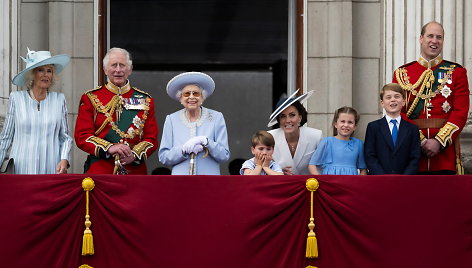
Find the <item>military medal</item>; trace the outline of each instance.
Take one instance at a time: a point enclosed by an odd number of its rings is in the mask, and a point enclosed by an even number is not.
[[[446,101],[442,104],[442,108],[445,113],[448,113],[449,112],[451,108],[450,104]]]
[[[133,97],[124,99],[124,105],[125,109],[130,110],[148,110],[148,108],[146,104],[146,98],[143,97],[145,96],[140,95],[136,95],[136,97]]]
[[[451,93],[451,89],[446,85],[445,84],[441,91],[443,97],[444,96],[446,98],[448,98],[449,97]]]
[[[447,84],[452,84],[452,80],[453,79],[449,78],[448,77]]]
[[[438,75],[438,83],[442,84],[443,83],[444,73],[443,72],[439,72]]]

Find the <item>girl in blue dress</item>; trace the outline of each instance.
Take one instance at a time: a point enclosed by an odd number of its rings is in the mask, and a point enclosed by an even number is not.
[[[363,151],[363,142],[356,138],[352,137],[360,117],[358,113],[354,108],[345,106],[338,109],[335,113],[332,124],[333,128],[333,137],[327,137],[322,139],[315,152],[312,156],[309,165],[309,170],[311,174],[316,175],[320,174],[323,175],[366,175],[367,171]]]

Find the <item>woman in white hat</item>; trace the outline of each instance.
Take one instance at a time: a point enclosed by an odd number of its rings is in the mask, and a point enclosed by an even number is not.
[[[172,166],[172,175],[220,175],[220,170],[219,163],[229,160],[230,154],[228,144],[227,131],[224,118],[221,112],[202,107],[204,100],[212,94],[215,88],[215,84],[212,78],[204,73],[196,72],[186,72],[178,75],[171,79],[167,85],[167,94],[173,99],[180,102],[184,108],[174,113],[167,116],[165,121],[158,155],[161,163],[168,166]]]
[[[312,95],[313,91],[310,91],[300,96],[296,96],[297,91],[288,98],[283,98],[277,103],[276,108],[270,117],[268,127],[271,127],[277,123],[279,124],[279,128],[269,131],[273,136],[275,140],[275,145],[274,152],[272,156],[275,162],[279,164],[282,168],[284,175],[298,175],[309,174],[308,165],[312,155],[320,142],[322,137],[322,132],[320,130],[304,126],[307,121],[307,112],[302,104],[306,99]]]
[[[14,158],[15,174],[52,174],[66,173],[69,165],[69,158],[72,140],[68,133],[67,110],[64,94],[49,91],[55,80],[57,74],[63,70],[70,60],[69,55],[61,55],[51,56],[50,51],[33,51],[29,50],[25,58],[21,57],[26,63],[26,68],[13,78],[12,83],[19,86],[26,86],[27,90],[11,92],[9,102],[9,107],[0,137],[0,159],[4,159],[7,151],[11,146],[10,158]]]

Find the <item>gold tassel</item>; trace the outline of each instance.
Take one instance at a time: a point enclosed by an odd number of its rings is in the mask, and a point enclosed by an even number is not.
[[[457,158],[456,161],[456,169],[457,175],[464,175],[464,169],[463,164],[460,158]]]
[[[306,183],[306,187],[310,192],[311,197],[310,204],[310,222],[308,225],[309,231],[307,239],[306,254],[306,258],[317,258],[318,256],[318,251],[317,240],[316,235],[314,231],[315,223],[314,225],[313,206],[313,201],[314,191],[316,191],[317,190],[319,186],[319,182],[315,179],[313,178],[309,178]]]
[[[91,224],[89,212],[89,192],[95,187],[94,182],[92,178],[88,177],[82,181],[82,186],[83,188],[86,193],[86,206],[85,225],[86,227],[84,231],[82,249],[82,256],[92,255],[94,254],[93,237],[92,232],[90,229]]]

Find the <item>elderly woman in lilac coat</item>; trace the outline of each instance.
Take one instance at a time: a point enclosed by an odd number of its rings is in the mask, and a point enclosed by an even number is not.
[[[206,108],[202,106],[204,100],[212,94],[215,88],[215,84],[212,78],[204,73],[196,72],[188,72],[177,75],[168,82],[167,89],[168,95],[173,99],[180,102],[184,108],[167,116],[164,125],[162,137],[158,154],[160,162],[167,166],[172,166],[172,175],[220,175],[220,163],[228,160],[230,156],[227,133],[224,117],[220,112]],[[191,162],[192,154],[194,158],[191,172]]]

